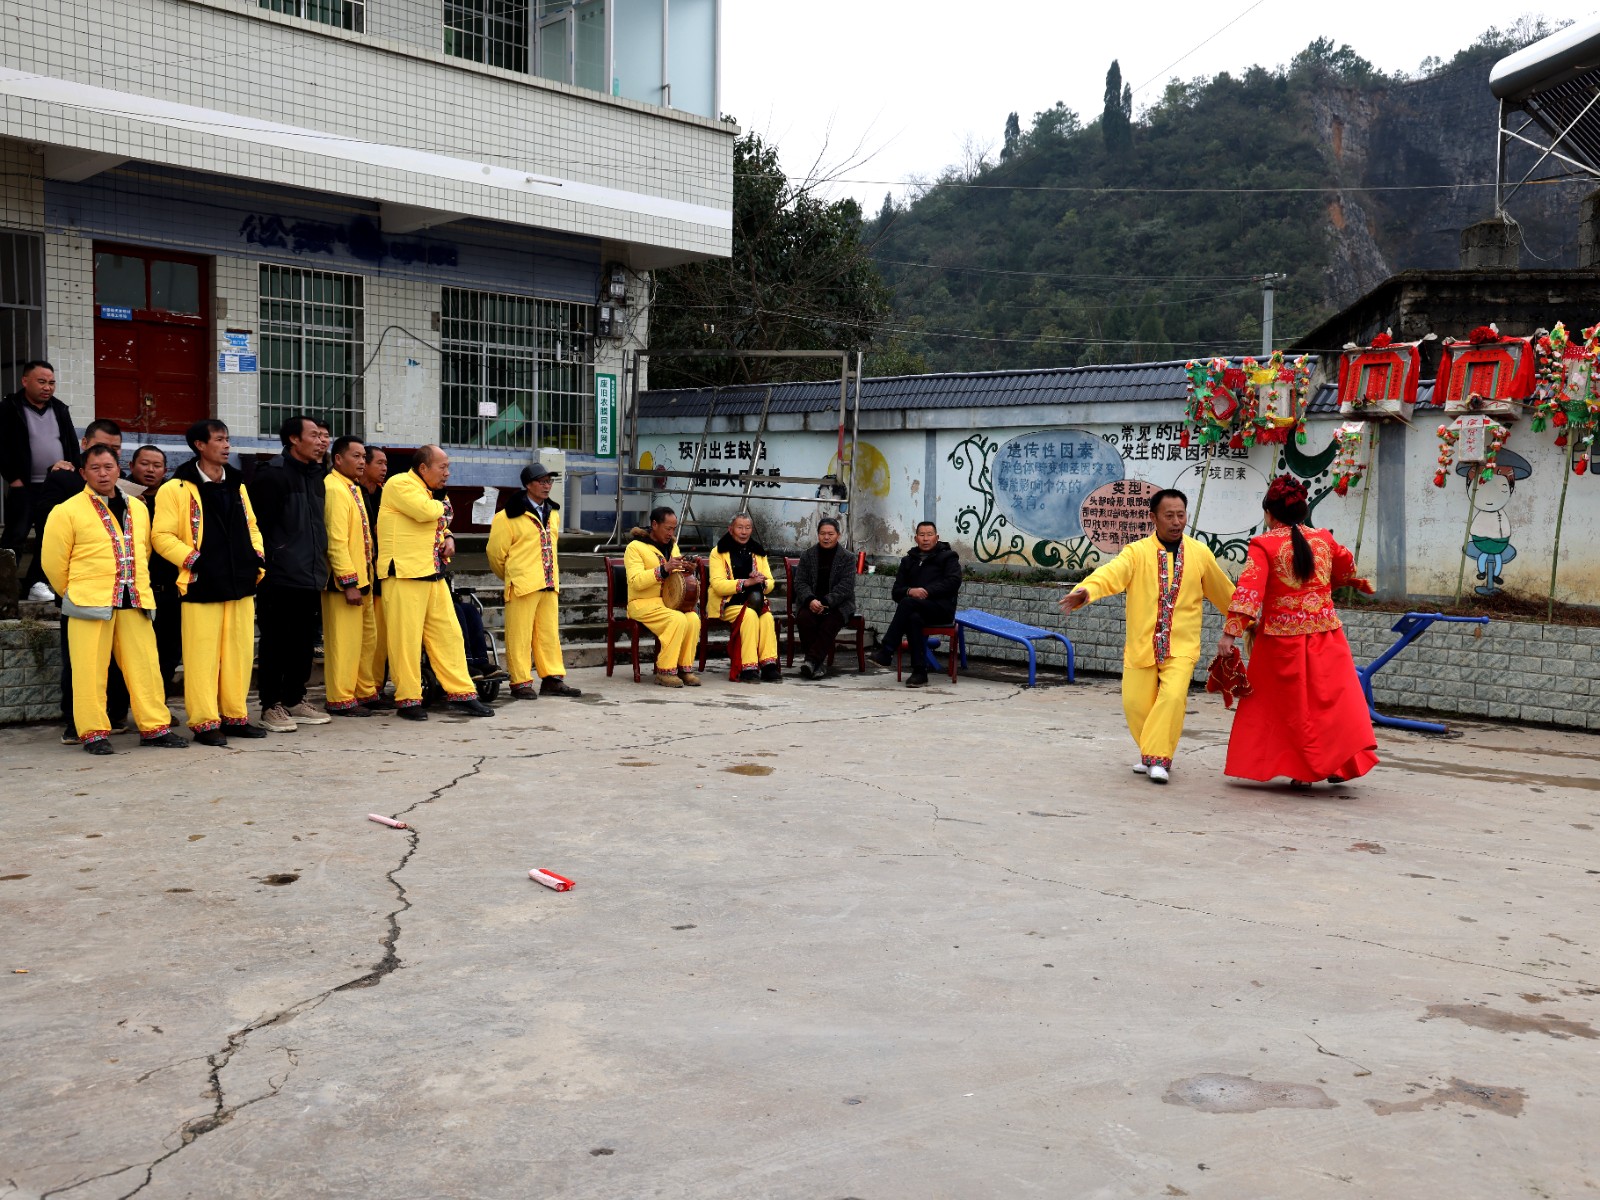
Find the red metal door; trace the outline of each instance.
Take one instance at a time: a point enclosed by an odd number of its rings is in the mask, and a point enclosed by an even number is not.
[[[210,414],[211,342],[208,259],[168,251],[95,243],[95,366],[96,416],[117,421],[129,433],[178,433]]]

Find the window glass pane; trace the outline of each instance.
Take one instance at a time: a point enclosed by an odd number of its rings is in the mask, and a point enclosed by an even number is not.
[[[615,62],[613,70],[618,95],[648,104],[659,105],[664,103],[662,66],[664,43],[663,0],[611,0],[613,11],[613,31]]]
[[[139,258],[101,252],[95,254],[95,304],[125,307],[138,310],[146,309],[147,303],[144,261]]]
[[[716,0],[669,0],[668,67],[671,107],[715,118],[716,70]]]
[[[575,8],[575,41],[574,82],[577,86],[600,91],[608,91],[605,58],[605,6],[602,0],[592,0]]]
[[[541,78],[562,82],[570,82],[567,76],[570,17],[564,16],[542,23],[539,28],[539,56],[538,73]]]
[[[274,434],[284,419],[298,411],[327,419],[335,435],[363,433],[364,409],[362,380],[364,280],[359,276],[263,265],[260,270],[260,323],[259,429],[262,434]]]
[[[199,274],[197,265],[159,260],[150,263],[151,307],[156,310],[189,315],[200,315]]]

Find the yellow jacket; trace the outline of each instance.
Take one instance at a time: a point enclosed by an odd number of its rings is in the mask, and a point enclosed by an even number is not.
[[[718,548],[711,553],[709,563],[709,595],[706,601],[708,619],[719,619],[728,602],[739,589],[732,571],[731,552],[723,550],[720,541]],[[774,589],[775,583],[767,557],[762,554],[753,554],[753,566],[765,579],[764,591],[769,593]]]
[[[324,516],[328,539],[329,587],[338,591],[353,585],[366,592],[372,581],[373,540],[360,485],[331,470],[324,480],[325,493]]]
[[[177,583],[180,595],[185,595],[192,582],[204,533],[203,507],[196,479],[198,468],[191,459],[157,490],[150,542],[155,552],[178,568]],[[264,564],[264,548],[252,505],[240,474],[231,467],[225,467],[224,482],[236,483],[248,526],[250,540],[255,552]],[[257,583],[265,573],[264,565],[258,568]]]
[[[384,487],[378,519],[377,538],[381,556],[377,573],[379,578],[395,577],[413,579],[425,579],[442,574],[445,568],[443,549],[452,511],[448,500],[435,500],[426,485],[413,469],[388,480]]]
[[[40,547],[41,565],[52,588],[77,606],[102,609],[117,604],[118,551],[130,550],[134,607],[153,611],[156,604],[149,580],[150,518],[146,505],[138,499],[124,498],[131,518],[132,547],[127,547],[126,527],[111,514],[108,508],[87,485],[83,491],[54,507],[47,520]]]
[[[1101,566],[1079,585],[1088,590],[1090,602],[1126,591],[1124,667],[1147,668],[1157,665],[1154,646],[1160,591],[1160,560],[1168,555],[1154,534],[1128,545],[1111,561]],[[1197,661],[1200,655],[1202,600],[1208,600],[1220,611],[1226,613],[1235,587],[1205,544],[1187,536],[1182,539],[1183,572],[1172,616],[1168,657]]]
[[[662,581],[657,574],[657,568],[665,561],[658,550],[647,538],[635,536],[629,543],[625,551],[624,560],[628,586],[628,598],[630,605],[636,602],[650,600],[660,601]],[[668,557],[681,557],[681,552],[675,541]]]
[[[558,546],[560,528],[559,505],[551,501],[548,528],[541,523],[524,491],[511,497],[506,506],[492,519],[487,548],[489,565],[496,576],[504,581],[507,599],[528,595],[544,590],[560,590]]]

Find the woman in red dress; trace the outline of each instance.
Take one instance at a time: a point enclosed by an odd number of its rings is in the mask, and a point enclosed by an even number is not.
[[[1355,575],[1353,556],[1326,531],[1307,527],[1308,509],[1305,485],[1287,475],[1274,479],[1263,502],[1267,531],[1251,540],[1247,564],[1237,584],[1218,649],[1227,656],[1237,638],[1254,628],[1254,644],[1247,668],[1252,693],[1240,701],[1229,742],[1225,774],[1264,782],[1283,775],[1302,786],[1321,779],[1339,783],[1363,775],[1379,762],[1368,708],[1331,594],[1335,588],[1351,585],[1370,594],[1371,584]]]

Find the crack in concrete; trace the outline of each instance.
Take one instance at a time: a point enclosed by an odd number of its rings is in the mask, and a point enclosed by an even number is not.
[[[128,1200],[151,1184],[156,1168],[199,1138],[231,1122],[239,1111],[280,1094],[299,1063],[297,1050],[285,1046],[275,1047],[287,1057],[287,1066],[281,1076],[268,1075],[266,1092],[234,1105],[227,1102],[221,1074],[252,1034],[260,1030],[286,1024],[300,1015],[314,1010],[335,993],[376,986],[384,977],[403,966],[397,947],[400,935],[400,916],[413,906],[397,875],[411,860],[420,846],[420,834],[414,827],[407,830],[408,847],[398,864],[384,876],[395,889],[398,906],[387,914],[388,929],[382,941],[384,956],[372,969],[358,978],[339,984],[254,1021],[229,1034],[223,1047],[208,1055],[196,1056],[153,1069],[139,1078],[139,1083],[160,1071],[202,1058],[210,1065],[206,1094],[214,1101],[212,1111],[184,1122],[172,1135],[179,1143],[147,1164],[143,1164],[144,1179],[117,1200]],[[398,818],[435,801],[462,782],[480,773],[488,756],[480,755],[464,770],[394,816]],[[93,1182],[141,1168],[141,1164],[133,1164],[40,1193],[40,1200],[72,1191]]]

